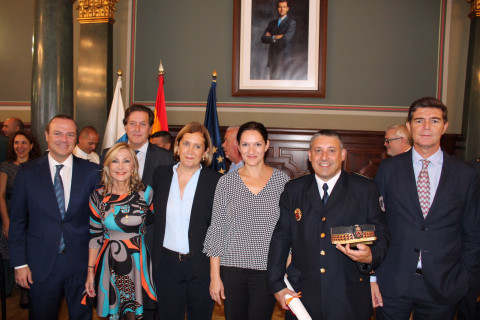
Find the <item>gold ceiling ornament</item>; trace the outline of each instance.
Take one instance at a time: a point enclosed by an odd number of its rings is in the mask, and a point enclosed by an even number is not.
[[[467,0],[468,3],[470,3],[470,12],[467,16],[471,19],[478,17],[480,17],[480,0]]]
[[[116,9],[115,4],[120,0],[79,0],[79,5],[75,9],[79,11],[79,16],[77,19],[81,24],[86,23],[105,23],[107,22],[113,24],[115,21],[114,17]]]

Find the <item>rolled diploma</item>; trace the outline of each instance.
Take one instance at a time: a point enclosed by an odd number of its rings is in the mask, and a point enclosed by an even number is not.
[[[288,306],[297,318],[299,320],[312,320],[312,319],[299,298],[293,298],[288,305]],[[286,277],[284,277],[284,281],[288,289],[295,291]],[[286,294],[286,299],[290,298],[293,296]]]

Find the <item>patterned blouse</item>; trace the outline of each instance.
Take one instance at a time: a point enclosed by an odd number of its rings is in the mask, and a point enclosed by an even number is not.
[[[226,266],[259,270],[266,270],[269,247],[272,234],[280,215],[279,202],[280,196],[289,177],[283,172],[274,168],[272,176],[262,190],[256,195],[251,192],[244,183],[237,170],[228,173],[220,178],[216,188],[213,207],[212,220],[205,239],[203,252],[210,257],[221,257],[220,264]]]

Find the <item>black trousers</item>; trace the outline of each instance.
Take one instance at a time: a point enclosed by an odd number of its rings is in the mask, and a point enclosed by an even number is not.
[[[266,277],[266,271],[228,267],[221,267],[221,278],[224,286],[225,294],[225,315],[227,320],[270,320],[272,315],[276,300],[273,296],[268,293]]]
[[[162,256],[159,268],[154,273],[154,279],[156,287],[158,303],[157,320],[210,320],[212,316],[214,303],[209,293],[210,277],[199,277],[195,276],[191,262],[189,261],[182,262],[177,258],[162,253]],[[185,312],[187,316],[185,319]]]
[[[413,320],[437,320],[441,319],[443,320],[454,319],[455,311],[455,304],[451,305],[437,301],[433,295],[430,288],[426,284],[422,275],[412,274],[409,287],[404,296],[397,298],[390,298],[383,295],[383,302],[384,306],[376,308],[376,320],[408,320],[412,311],[413,311]]]

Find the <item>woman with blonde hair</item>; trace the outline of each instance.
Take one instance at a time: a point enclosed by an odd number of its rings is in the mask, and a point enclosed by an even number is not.
[[[90,298],[97,297],[97,312],[100,317],[108,317],[112,319],[124,319],[128,320],[142,318],[144,309],[152,309],[156,307],[156,295],[154,286],[151,276],[151,261],[144,239],[147,215],[153,215],[153,208],[151,204],[153,192],[151,187],[143,185],[138,174],[138,162],[135,155],[135,150],[126,143],[117,143],[106,153],[101,183],[102,187],[94,191],[90,197],[90,226],[91,232],[87,281],[85,285],[87,294]]]
[[[155,193],[153,202],[156,209],[155,220],[155,246],[153,252],[154,278],[158,289],[159,312],[160,319],[178,320],[193,319],[212,319],[213,302],[210,298],[209,292],[210,276],[209,259],[202,251],[204,239],[211,220],[214,191],[220,174],[208,168],[211,162],[213,150],[211,140],[207,129],[196,121],[183,127],[177,135],[174,145],[174,154],[179,163],[175,165],[158,167],[154,173],[153,186]]]

